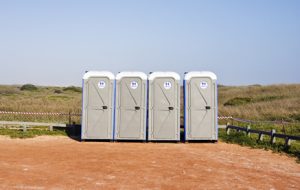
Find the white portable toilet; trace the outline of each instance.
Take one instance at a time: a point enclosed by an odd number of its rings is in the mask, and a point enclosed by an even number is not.
[[[201,72],[189,72],[185,74],[184,79],[184,115],[185,137],[185,141],[194,140],[210,140],[214,141],[218,139],[217,116],[217,84],[216,82],[217,78],[215,74],[207,71]]]
[[[173,72],[154,72],[149,75],[149,101],[148,132],[148,141],[180,141],[180,77],[177,73]]]
[[[115,119],[115,129],[114,140],[146,140],[146,128],[147,96],[147,75],[142,72],[121,72],[116,75],[116,96]]]
[[[105,71],[90,71],[85,73],[83,77],[83,84],[82,91],[83,89],[82,102],[82,122],[81,139],[88,139],[109,140],[113,139],[113,107],[114,85],[114,81],[115,77],[111,72]]]

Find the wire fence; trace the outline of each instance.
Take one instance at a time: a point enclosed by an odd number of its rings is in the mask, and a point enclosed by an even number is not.
[[[0,111],[0,120],[3,121],[15,121],[34,122],[53,122],[57,123],[76,124],[80,124],[81,118],[81,114],[79,113],[74,113],[70,112],[66,113],[61,113],[33,112],[22,112],[4,111]]]

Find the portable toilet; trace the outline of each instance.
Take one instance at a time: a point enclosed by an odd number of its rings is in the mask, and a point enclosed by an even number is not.
[[[113,107],[114,85],[114,81],[115,77],[111,72],[103,71],[89,71],[84,74],[83,79],[83,84],[82,91],[83,89],[82,102],[82,122],[81,139],[89,139],[108,140],[113,139]]]
[[[149,101],[148,136],[148,140],[151,141],[180,141],[180,77],[177,73],[173,72],[153,72],[148,76],[149,82]]]
[[[146,140],[146,128],[147,96],[147,75],[142,72],[121,72],[116,75],[116,102],[115,113],[115,129],[114,140]]]
[[[211,72],[204,71],[202,72],[189,72],[185,74],[184,79],[184,116],[185,136],[185,140],[210,140],[214,141],[218,139],[217,118],[217,84],[216,82],[217,78],[215,74]]]

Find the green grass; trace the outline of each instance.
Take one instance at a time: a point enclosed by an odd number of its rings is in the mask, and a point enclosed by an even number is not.
[[[11,138],[31,138],[39,136],[47,135],[54,136],[67,136],[67,132],[66,134],[65,130],[54,130],[52,131],[40,129],[36,128],[37,129],[29,129],[25,132],[21,131],[23,130],[13,129],[0,129],[0,135],[8,136]]]
[[[278,133],[282,134],[291,135],[300,136],[300,124],[299,122],[295,123],[283,123],[285,124],[277,123],[256,123],[249,125],[251,124],[240,122],[234,121],[233,125],[235,126],[244,127],[250,126],[252,130],[253,129],[267,131],[272,131],[270,130],[275,129],[277,134]]]
[[[285,153],[289,155],[297,158],[297,162],[300,163],[300,142],[295,141],[291,144],[292,145],[287,147],[284,145],[284,141],[285,140],[276,138],[276,143],[272,144],[270,142],[270,138],[265,138],[264,141],[257,141],[258,137],[257,135],[253,135],[249,137],[242,132],[237,132],[231,131],[229,136],[228,134],[227,136],[225,129],[219,129],[219,139],[224,142],[238,144],[242,146],[245,146],[253,148],[257,148],[267,150],[272,150],[273,152],[280,153]]]

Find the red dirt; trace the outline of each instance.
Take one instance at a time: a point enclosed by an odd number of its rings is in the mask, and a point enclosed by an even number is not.
[[[296,163],[295,159],[268,151],[253,149],[225,143],[196,143],[185,144],[177,143],[129,143],[121,142],[117,143],[103,142],[78,142],[66,137],[51,137],[45,136],[25,140],[0,137],[0,189],[118,189],[234,189],[296,189],[300,187],[300,164]]]

